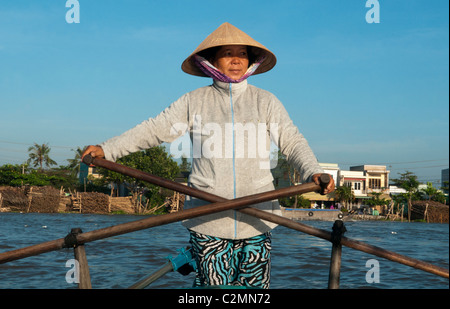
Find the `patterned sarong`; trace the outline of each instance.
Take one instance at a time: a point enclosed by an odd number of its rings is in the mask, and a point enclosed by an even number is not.
[[[242,286],[268,289],[270,282],[270,266],[271,232],[247,239],[223,239],[197,233],[190,230],[191,235],[190,240],[192,247],[193,255],[197,263],[197,273],[193,287],[206,286],[217,286],[221,285]]]

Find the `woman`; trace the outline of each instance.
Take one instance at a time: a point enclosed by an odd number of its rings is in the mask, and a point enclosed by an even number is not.
[[[311,181],[319,183],[318,179],[323,172],[303,135],[298,132],[281,103],[273,94],[248,84],[247,79],[250,75],[268,72],[276,63],[276,57],[271,51],[231,24],[224,23],[204,40],[199,46],[182,64],[182,71],[192,75],[213,78],[213,84],[190,92],[181,97],[155,118],[150,118],[132,129],[97,146],[88,146],[83,153],[115,160],[130,153],[172,141],[189,131],[193,145],[193,156],[192,169],[188,182],[190,186],[230,199],[267,191],[274,190],[268,159],[270,141],[274,142],[291,163],[300,171],[304,182]],[[268,288],[270,283],[270,266],[271,230],[277,225],[231,210],[185,221],[183,225],[190,231],[190,240],[197,263],[197,275],[193,286],[216,285],[237,285]],[[280,215],[278,202],[272,201],[251,206]],[[207,203],[187,196],[185,208],[196,207]],[[335,189],[332,180],[324,193],[329,193]]]

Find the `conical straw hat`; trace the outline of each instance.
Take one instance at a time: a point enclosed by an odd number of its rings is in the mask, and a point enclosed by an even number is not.
[[[276,63],[276,58],[274,54],[264,46],[239,29],[229,23],[224,23],[207,37],[187,59],[182,64],[182,70],[187,73],[193,75],[206,77],[208,76],[198,68],[193,61],[193,57],[194,55],[210,48],[227,45],[245,45],[250,46],[253,53],[258,57],[264,55],[266,59],[264,61],[252,75],[260,74],[268,71],[274,67]]]

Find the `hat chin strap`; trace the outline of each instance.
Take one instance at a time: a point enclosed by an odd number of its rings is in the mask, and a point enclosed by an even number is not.
[[[266,59],[264,56],[257,59],[257,61],[250,66],[244,75],[240,78],[236,80],[229,77],[221,72],[207,60],[199,55],[195,54],[194,57],[194,63],[198,66],[200,70],[208,76],[216,80],[227,83],[239,83],[243,81],[253,74],[264,60]]]

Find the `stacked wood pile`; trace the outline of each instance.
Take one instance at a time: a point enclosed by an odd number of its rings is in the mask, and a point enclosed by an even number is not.
[[[130,214],[134,214],[135,212],[135,207],[133,203],[131,195],[126,197],[111,197],[111,206],[110,208],[111,212],[118,212]]]
[[[0,187],[1,203],[0,208],[4,211],[22,211],[27,208],[29,202],[23,188],[4,186],[6,187]]]
[[[169,212],[176,212],[182,210],[185,196],[174,191],[172,196],[168,196],[162,205],[148,209],[142,207],[137,207],[135,202],[132,197],[111,197],[106,194],[94,192],[70,192],[70,194],[66,194],[63,189],[59,190],[52,187],[10,187],[2,186],[0,189],[0,212],[16,211],[21,212],[56,213],[62,211],[85,213],[104,214],[116,211],[131,214],[137,213],[144,214],[153,214],[159,209],[165,209]]]
[[[32,212],[53,213],[58,212],[60,200],[60,191],[51,187],[0,187],[1,201],[1,208],[9,211]]]
[[[447,205],[432,201],[413,201],[412,205],[411,214],[411,220],[423,219],[431,223],[449,223],[449,206]]]
[[[27,212],[57,213],[59,208],[60,198],[60,194],[59,190],[49,186],[47,187],[30,187],[26,189],[28,198],[29,199],[29,203],[28,207],[26,211]]]
[[[110,197],[106,194],[95,192],[84,192],[82,193],[77,193],[73,194],[71,200],[72,200],[71,211],[78,211],[82,213],[110,213]]]

